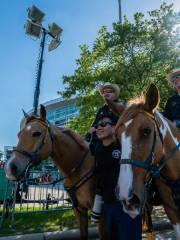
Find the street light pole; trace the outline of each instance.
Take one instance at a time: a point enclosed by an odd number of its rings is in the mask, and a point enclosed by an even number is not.
[[[37,65],[37,69],[36,82],[34,94],[33,109],[33,115],[37,115],[38,104],[39,102],[40,89],[41,77],[43,62],[43,58],[45,43],[47,34],[52,37],[52,41],[50,43],[48,47],[48,51],[51,51],[55,49],[60,45],[61,41],[60,37],[63,30],[60,26],[53,22],[51,25],[48,25],[48,30],[42,26],[42,22],[45,15],[43,12],[34,5],[32,7],[28,9],[28,17],[26,27],[26,34],[33,36],[37,38],[41,38],[39,57]]]
[[[119,23],[122,23],[122,18],[121,5],[121,0],[118,0],[119,14]]]
[[[34,112],[33,112],[36,116],[37,114],[37,110],[39,101],[40,89],[41,75],[42,71],[43,59],[44,50],[46,35],[47,34],[46,29],[42,28],[42,36],[40,46],[40,58],[38,60],[38,68],[36,82],[35,90],[34,95],[34,100],[33,104]]]

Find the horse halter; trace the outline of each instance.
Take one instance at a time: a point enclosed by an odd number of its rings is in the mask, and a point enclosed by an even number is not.
[[[128,159],[120,159],[120,164],[131,164],[137,167],[147,170],[150,174],[150,178],[152,181],[152,178],[156,177],[160,177],[161,173],[160,172],[161,170],[165,165],[173,156],[179,148],[180,147],[180,143],[174,148],[173,149],[166,159],[160,164],[153,164],[154,156],[155,149],[157,141],[156,131],[156,127],[162,144],[163,146],[163,138],[156,120],[155,115],[149,114],[151,113],[144,111],[142,111],[140,112],[145,114],[151,119],[155,122],[154,134],[153,139],[151,150],[148,156],[145,161],[140,160]]]
[[[26,167],[23,173],[25,173],[25,177],[26,176],[30,167],[35,164],[37,159],[40,152],[44,146],[45,145],[48,133],[49,133],[49,135],[51,139],[51,141],[53,140],[52,137],[50,130],[50,126],[48,122],[44,122],[44,121],[40,119],[35,118],[31,120],[28,123],[30,122],[37,121],[39,122],[46,127],[44,134],[42,138],[42,140],[35,150],[31,153],[24,149],[20,149],[16,148],[12,151],[15,152],[17,152],[26,157],[29,159]],[[23,131],[22,129],[21,131]]]
[[[154,164],[153,166],[154,155],[157,139],[156,134],[156,130],[154,129],[153,141],[152,142],[151,150],[148,156],[145,161],[132,159],[120,159],[120,164],[130,164],[143,169],[147,170],[152,175],[154,175],[156,171],[155,166]],[[148,115],[151,119],[155,120],[154,116],[148,113],[143,111],[142,113],[144,113]]]

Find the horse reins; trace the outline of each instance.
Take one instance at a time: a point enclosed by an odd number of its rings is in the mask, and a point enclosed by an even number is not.
[[[28,122],[28,123],[34,121],[38,121],[43,125],[46,127],[45,132],[42,138],[42,140],[35,150],[31,153],[26,150],[22,149],[16,148],[12,151],[17,152],[28,158],[28,162],[26,167],[23,173],[21,174],[24,175],[25,173],[25,177],[26,177],[29,170],[32,165],[35,164],[38,158],[38,156],[40,152],[44,146],[46,142],[47,135],[49,134],[52,144],[53,142],[53,136],[51,132],[50,125],[47,121],[41,120],[42,119],[33,118],[33,119]],[[82,185],[91,178],[94,174],[94,167],[91,169],[82,177],[74,184],[71,186],[65,186],[65,188],[68,192],[75,191]],[[60,181],[64,181],[66,179],[70,177],[76,172],[80,169],[89,151],[90,150],[87,150],[80,160],[76,165],[76,166],[71,169],[64,177],[60,179]],[[23,131],[22,129],[20,133]]]

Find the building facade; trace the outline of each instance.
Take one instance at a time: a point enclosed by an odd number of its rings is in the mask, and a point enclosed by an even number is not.
[[[59,127],[65,127],[69,121],[75,117],[79,114],[79,110],[77,106],[76,105],[76,99],[64,100],[60,98],[59,98],[46,102],[43,104],[46,108],[47,114],[47,118],[49,122]]]

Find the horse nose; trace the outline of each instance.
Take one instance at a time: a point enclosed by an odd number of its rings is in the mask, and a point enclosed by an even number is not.
[[[13,174],[16,174],[17,173],[17,169],[18,169],[15,163],[11,162],[10,164],[10,168]]]

